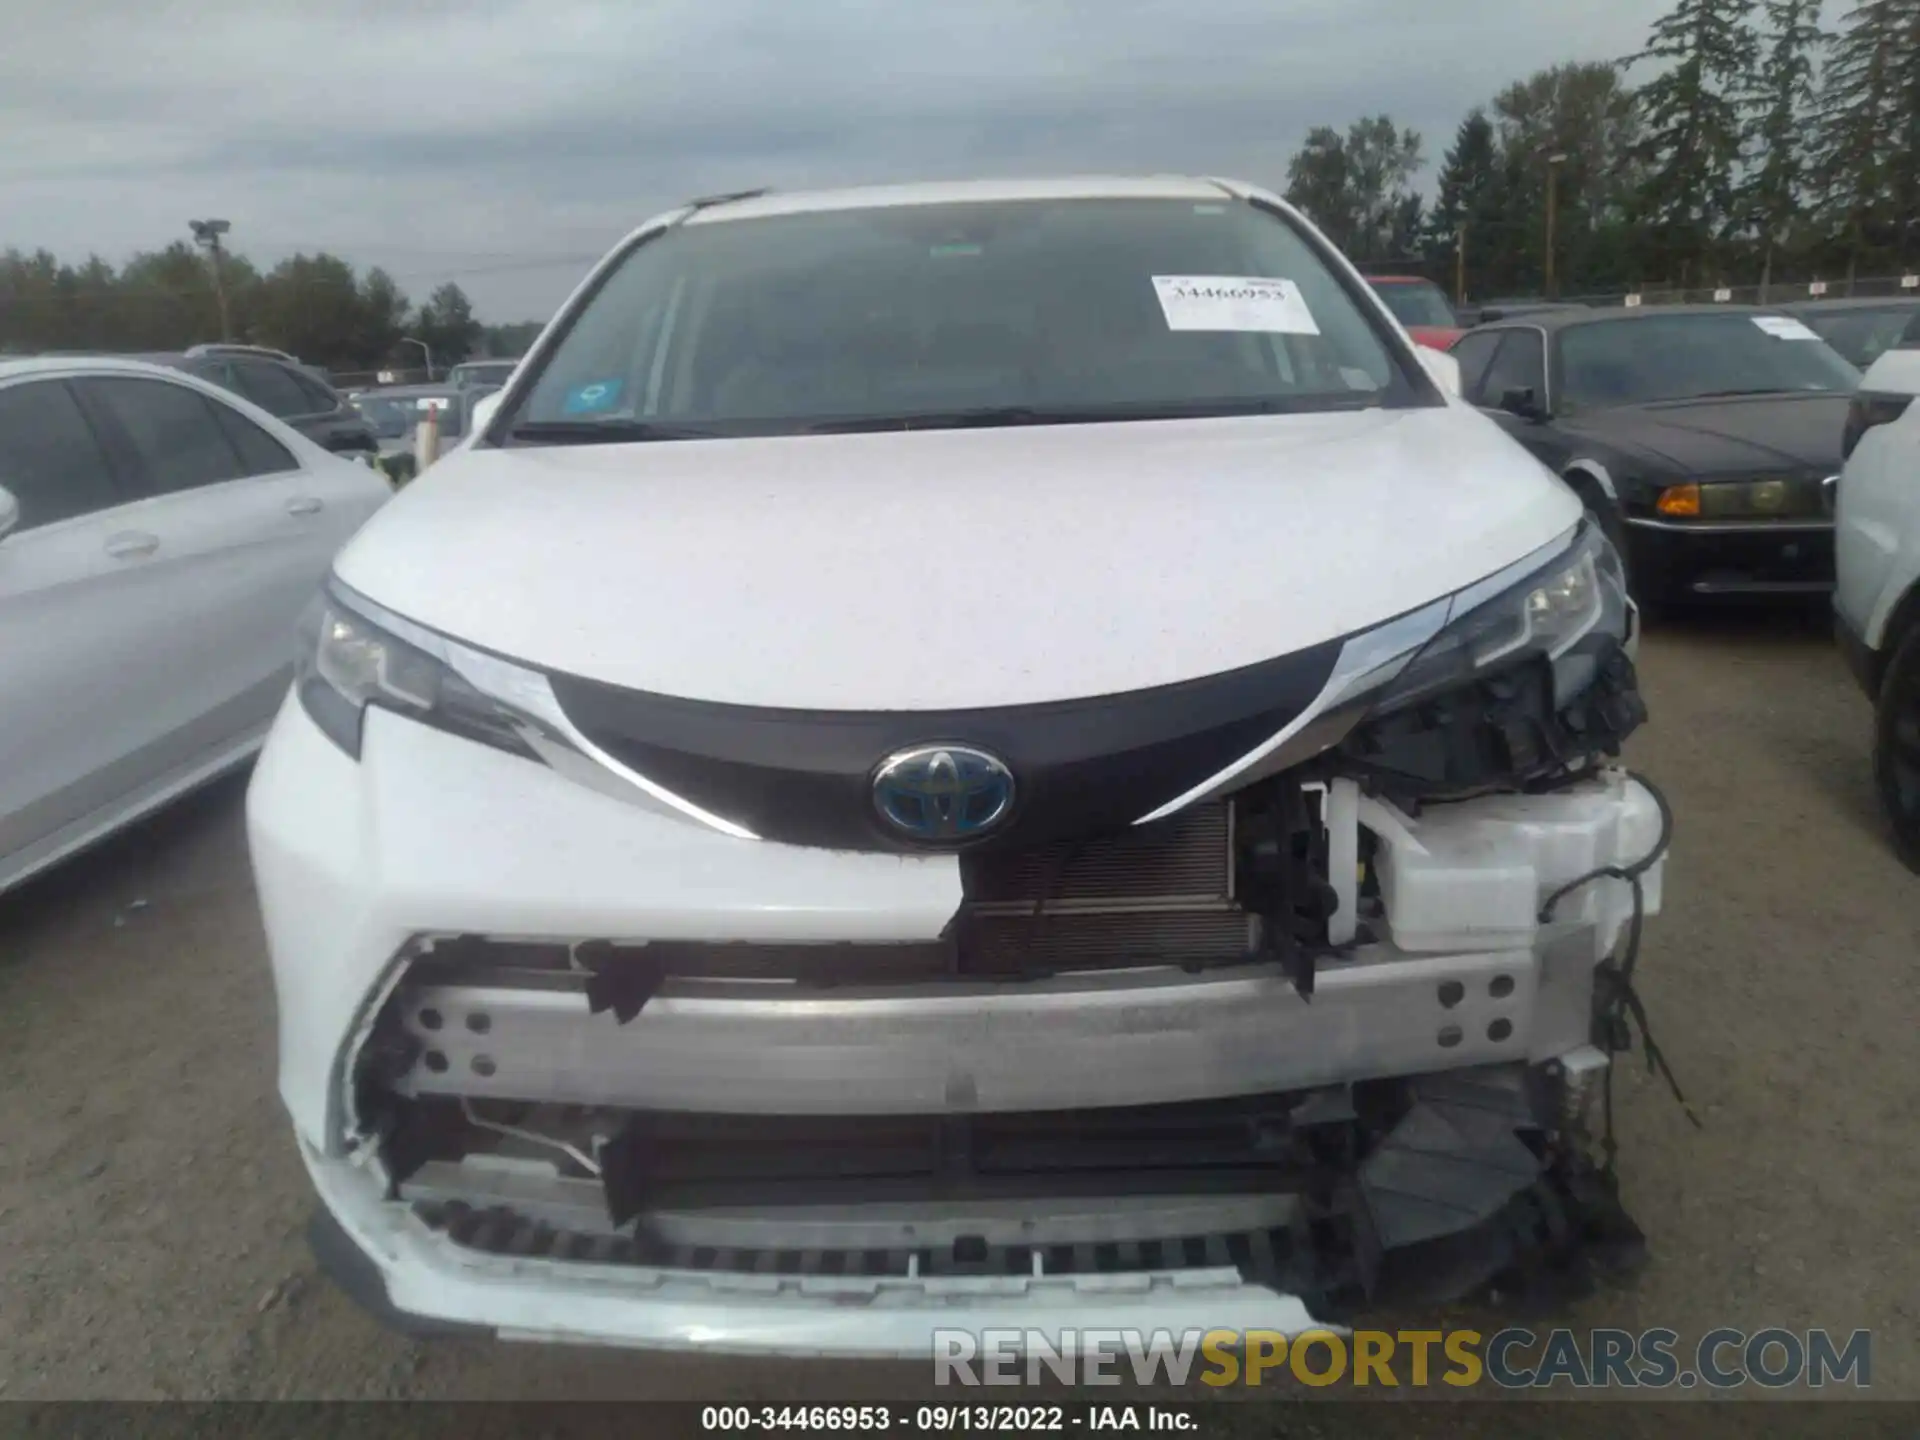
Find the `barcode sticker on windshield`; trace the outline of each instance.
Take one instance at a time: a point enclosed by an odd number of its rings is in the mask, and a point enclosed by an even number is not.
[[[1812,341],[1820,339],[1816,332],[1799,320],[1784,316],[1754,316],[1753,323],[1767,333],[1783,340],[1801,340]]]
[[[1319,329],[1296,285],[1287,279],[1220,276],[1155,276],[1151,278],[1170,331],[1239,331],[1319,335]]]

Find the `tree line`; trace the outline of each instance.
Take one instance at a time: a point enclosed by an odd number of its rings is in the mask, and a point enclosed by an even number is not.
[[[1549,287],[1548,211],[1553,210],[1552,289],[1563,295],[1904,273],[1920,255],[1920,0],[1858,0],[1827,29],[1819,0],[1681,0],[1653,26],[1643,49],[1628,57],[1558,65],[1508,85],[1464,117],[1442,159],[1431,203],[1412,184],[1425,158],[1423,137],[1382,114],[1357,121],[1344,132],[1318,126],[1289,162],[1286,192],[1360,262],[1407,264],[1474,298],[1540,293]]]
[[[1856,0],[1828,30],[1819,0],[1678,0],[1634,56],[1558,65],[1508,85],[1463,118],[1442,160],[1430,203],[1413,186],[1426,158],[1424,137],[1383,114],[1312,130],[1287,167],[1287,194],[1357,260],[1415,267],[1470,296],[1752,284],[1904,273],[1920,252],[1920,0]],[[239,254],[220,258],[231,338],[267,344],[341,371],[414,364],[419,339],[446,365],[476,352],[520,354],[539,326],[483,327],[457,284],[442,284],[416,309],[381,268],[360,273],[332,254],[296,255],[263,274]],[[96,256],[75,267],[46,252],[0,254],[0,353],[54,349],[167,350],[222,336],[210,259],[183,240],[114,268]]]
[[[96,255],[74,266],[45,251],[0,253],[0,354],[85,350],[124,352],[176,350],[224,338],[282,349],[306,361],[343,372],[423,367],[419,341],[430,348],[436,370],[478,354],[519,355],[539,330],[539,323],[488,327],[475,319],[469,299],[455,282],[442,283],[417,307],[379,266],[361,272],[331,253],[297,254],[262,274],[244,255],[222,251],[218,258],[219,287],[215,282],[214,258],[181,240],[160,250],[138,254],[117,269]]]

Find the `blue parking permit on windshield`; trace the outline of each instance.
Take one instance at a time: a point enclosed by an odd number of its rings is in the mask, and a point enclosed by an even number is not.
[[[595,413],[612,408],[619,397],[622,386],[618,378],[588,382],[574,387],[567,392],[563,404],[563,413],[570,415]]]

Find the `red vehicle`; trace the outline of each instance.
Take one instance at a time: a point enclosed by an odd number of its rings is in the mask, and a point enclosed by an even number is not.
[[[1368,277],[1369,282],[1416,342],[1445,351],[1464,333],[1444,293],[1430,280],[1412,276],[1375,275]]]

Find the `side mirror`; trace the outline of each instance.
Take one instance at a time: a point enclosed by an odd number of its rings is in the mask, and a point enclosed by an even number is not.
[[[4,487],[0,485],[0,540],[4,538],[19,526],[20,517],[20,508],[16,497]]]
[[[1457,398],[1462,395],[1461,371],[1458,360],[1452,354],[1424,345],[1416,345],[1416,352],[1430,378],[1449,396]]]
[[[1542,421],[1548,417],[1538,402],[1533,387],[1515,387],[1504,390],[1501,395],[1498,408],[1528,421]]]

